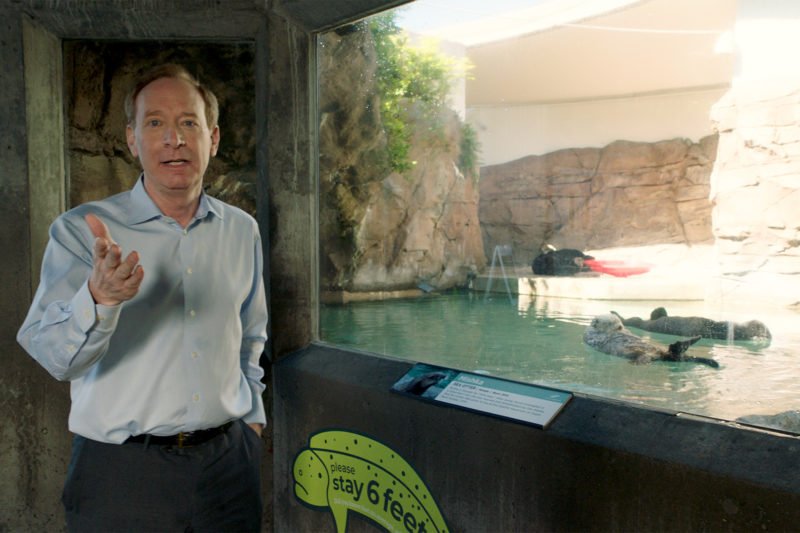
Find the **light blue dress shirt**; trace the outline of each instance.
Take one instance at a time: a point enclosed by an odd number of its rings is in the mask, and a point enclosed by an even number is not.
[[[50,227],[50,239],[44,256],[40,284],[26,319],[16,339],[54,378],[71,381],[70,431],[100,442],[120,443],[130,436],[146,433],[164,435],[219,426],[229,420],[241,419],[248,423],[267,423],[261,394],[265,387],[259,362],[266,340],[267,312],[262,274],[263,256],[257,223],[241,210],[203,194],[194,220],[185,228],[163,214],[146,193],[141,177],[133,189],[104,200],[85,204],[64,213]],[[83,218],[93,212],[105,223],[124,255],[137,250],[145,276],[136,297],[117,306],[96,305],[88,288],[95,239]]]

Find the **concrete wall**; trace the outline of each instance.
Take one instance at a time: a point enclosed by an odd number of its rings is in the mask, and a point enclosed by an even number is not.
[[[46,56],[53,47],[52,40],[18,11],[2,4],[0,8],[0,61],[4,70],[0,80],[0,125],[0,191],[3,208],[0,212],[3,256],[0,266],[3,287],[0,302],[0,351],[3,355],[3,370],[0,374],[0,437],[3,447],[0,458],[0,530],[15,531],[32,530],[57,530],[63,521],[58,504],[59,489],[65,475],[70,442],[66,429],[66,416],[69,400],[67,387],[51,379],[15,342],[16,332],[24,319],[38,273],[35,263],[40,256],[42,248],[41,226],[50,214],[51,206],[59,204],[59,187],[53,192],[41,189],[50,169],[58,168],[57,151],[64,132],[58,128],[58,120],[46,119],[43,125],[52,129],[55,151],[42,146],[45,139],[39,132],[27,132],[28,118],[47,116],[48,100],[55,101],[46,90],[53,85],[42,80],[51,80],[46,70],[52,65],[47,61],[38,65],[30,60],[31,56]],[[33,194],[40,194],[41,202],[32,201]]]
[[[531,155],[540,155],[566,148],[602,148],[617,140],[628,140],[638,142],[654,142],[677,138],[688,138],[696,142],[714,132],[709,115],[712,106],[725,94],[727,86],[600,99],[511,105],[478,105],[467,108],[467,118],[477,131],[481,149],[481,165],[500,164]]]
[[[324,429],[336,428],[358,433],[387,445],[410,464],[423,480],[453,532],[588,531],[763,531],[795,530],[800,522],[800,479],[795,475],[798,438],[742,429],[665,412],[658,412],[576,395],[546,430],[389,392],[391,387],[412,365],[406,361],[391,360],[321,345],[313,345],[278,362],[274,367],[275,519],[280,531],[335,531],[330,509],[307,507],[295,498],[292,465],[312,434]],[[350,510],[347,532],[376,531],[375,527]]]

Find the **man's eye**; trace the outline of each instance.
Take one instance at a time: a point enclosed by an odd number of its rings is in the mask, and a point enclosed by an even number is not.
[[[155,119],[148,121],[148,125],[152,127],[155,127],[159,125],[160,123],[160,121],[159,121]]]
[[[196,125],[196,122],[192,120],[185,120],[184,123],[185,126],[192,127]]]

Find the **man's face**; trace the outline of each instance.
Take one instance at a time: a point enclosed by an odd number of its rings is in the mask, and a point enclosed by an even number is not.
[[[198,91],[186,81],[172,78],[162,78],[154,81],[143,88],[136,97],[136,113],[135,126],[127,126],[127,141],[131,153],[140,160],[145,176],[145,186],[149,193],[161,196],[187,193],[191,196],[199,194],[202,187],[202,180],[210,159],[216,154],[220,137],[218,127],[209,128],[206,120],[204,102]]]

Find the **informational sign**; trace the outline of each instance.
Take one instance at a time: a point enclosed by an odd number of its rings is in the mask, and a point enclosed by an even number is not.
[[[542,428],[546,428],[571,398],[572,393],[530,384],[526,384],[480,374],[464,372],[420,363],[416,365],[392,386],[392,390],[426,399],[496,416],[523,422]]]
[[[337,533],[344,533],[347,528],[348,511],[357,512],[390,533],[446,533],[448,528],[434,498],[413,467],[391,448],[365,435],[345,430],[336,429],[321,431],[312,435],[307,446],[300,450],[293,463],[294,495],[304,504],[316,510],[328,510],[332,513]]]

